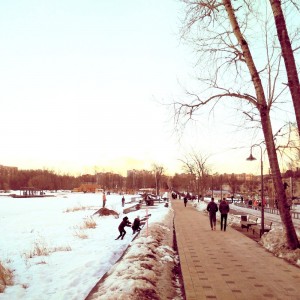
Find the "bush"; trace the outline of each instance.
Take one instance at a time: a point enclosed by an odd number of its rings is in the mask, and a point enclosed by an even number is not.
[[[7,285],[8,286],[14,285],[13,284],[13,272],[9,269],[3,266],[2,262],[0,260],[0,293],[3,293]]]
[[[81,239],[87,239],[88,237],[88,236],[84,231],[80,230],[79,231],[75,231],[74,236],[75,236]]]
[[[92,217],[88,217],[90,218],[86,218],[84,221],[84,225],[80,228],[83,229],[87,229],[96,228],[96,224],[97,225],[93,218]]]
[[[79,205],[79,206],[71,208],[67,208],[64,212],[66,213],[79,211],[84,210],[88,209],[87,208],[81,205]]]

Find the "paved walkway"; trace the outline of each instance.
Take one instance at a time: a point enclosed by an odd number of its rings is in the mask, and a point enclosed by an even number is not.
[[[209,223],[208,216],[198,211],[189,204],[185,208],[182,200],[172,200],[172,207],[175,212],[175,226],[178,249],[183,277],[185,292],[187,300],[215,299],[227,300],[228,299],[254,300],[261,299],[300,299],[300,268],[292,265],[281,259],[277,258],[256,243],[239,232],[229,227],[226,232],[220,230],[220,225],[217,224],[217,231],[211,231]]]

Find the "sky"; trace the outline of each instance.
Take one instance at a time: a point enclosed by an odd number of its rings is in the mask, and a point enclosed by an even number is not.
[[[106,299],[115,294],[124,295],[125,291],[135,293],[135,288],[146,288],[144,278],[148,278],[151,282],[159,280],[159,276],[154,276],[149,270],[145,271],[145,266],[150,265],[149,269],[155,271],[170,267],[167,262],[174,262],[176,255],[172,248],[166,241],[172,242],[173,231],[169,227],[173,222],[173,215],[172,202],[167,209],[163,203],[155,205],[155,209],[151,209],[151,217],[135,240],[130,227],[124,228],[127,232],[123,240],[115,240],[119,233],[117,229],[122,217],[121,196],[116,194],[107,195],[107,208],[120,213],[120,218],[116,219],[112,216],[101,217],[93,214],[101,207],[101,194],[58,192],[55,197],[35,198],[12,198],[2,193],[0,204],[0,260],[2,265],[9,270],[13,270],[14,284],[6,288],[4,293],[0,293],[0,300],[38,300],[42,299],[59,300],[85,299],[94,286],[106,272],[110,271],[110,275],[105,279],[105,284],[99,292],[99,299]],[[273,221],[272,230],[263,241],[263,246],[273,252],[280,257],[292,257],[293,252],[286,251],[284,247],[278,247],[278,241],[283,241],[281,225],[278,215],[264,213],[267,219]],[[228,226],[239,225],[241,213],[260,216],[260,212],[252,209],[234,206],[237,215],[229,214],[228,219]],[[150,214],[144,206],[141,210],[131,212],[127,215],[131,223],[137,215],[141,217]],[[205,212],[207,202],[189,202],[188,206],[192,205],[201,212]],[[96,228],[84,229],[84,222],[92,219],[96,224]],[[125,209],[137,203],[131,203],[132,195],[125,195]],[[128,255],[123,256],[116,268],[112,268],[127,249],[130,244]],[[135,274],[137,280],[128,280],[128,273]],[[32,255],[39,249],[46,255]],[[295,226],[299,227],[300,220],[294,220]],[[169,234],[171,238],[164,238]],[[300,261],[298,252],[298,266]],[[217,214],[218,220],[221,215]]]
[[[128,169],[151,169],[153,163],[163,165],[168,174],[182,172],[180,160],[188,153],[199,150],[203,156],[210,156],[211,173],[260,173],[259,163],[246,162],[253,141],[239,142],[246,135],[233,126],[241,121],[234,112],[223,111],[212,118],[205,117],[196,125],[187,126],[184,136],[177,135],[174,129],[173,108],[168,104],[183,97],[185,85],[195,76],[195,52],[180,40],[181,21],[185,15],[181,1],[171,0],[90,1],[65,0],[40,1],[36,0],[20,1],[13,0],[0,2],[0,59],[1,65],[0,72],[1,130],[0,164],[25,169],[49,169],[57,172],[79,174],[101,171],[115,171],[125,175]]]

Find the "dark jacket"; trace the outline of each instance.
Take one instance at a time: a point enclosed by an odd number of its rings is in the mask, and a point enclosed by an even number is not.
[[[118,228],[120,231],[124,230],[125,226],[131,227],[129,226],[131,226],[131,222],[128,221],[128,217],[124,217],[122,222],[120,224]]]
[[[225,201],[227,200],[222,200],[220,204],[219,205],[219,210],[221,214],[228,214],[229,210],[229,204]]]
[[[140,219],[139,218],[135,218],[132,226],[132,229],[135,231],[140,229]]]
[[[211,201],[212,202],[209,202],[207,206],[207,210],[209,213],[210,214],[214,214],[218,211],[218,207],[216,203]]]

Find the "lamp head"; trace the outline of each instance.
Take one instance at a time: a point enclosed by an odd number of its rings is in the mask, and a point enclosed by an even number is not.
[[[251,152],[250,155],[246,160],[251,161],[257,160],[256,159],[252,154]]]

